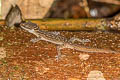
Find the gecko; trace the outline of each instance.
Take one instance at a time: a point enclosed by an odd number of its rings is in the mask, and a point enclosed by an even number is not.
[[[27,22],[21,23],[20,26],[21,28],[29,32],[30,33],[34,34],[37,38],[31,40],[32,42],[36,42],[40,40],[41,40],[45,41],[50,42],[57,45],[57,51],[58,55],[56,56],[58,60],[60,58],[61,54],[60,50],[66,48],[68,48],[83,52],[92,53],[118,53],[116,51],[110,50],[100,49],[96,48],[92,48],[79,45],[74,44],[72,40],[73,40],[75,39],[69,40],[67,38],[60,35],[56,35],[50,32],[43,30],[41,30],[39,26],[36,24],[29,21]]]

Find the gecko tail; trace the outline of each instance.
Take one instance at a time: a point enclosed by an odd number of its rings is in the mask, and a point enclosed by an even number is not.
[[[85,52],[92,53],[119,53],[119,52],[111,50],[105,49],[92,48],[86,47],[81,47],[83,46],[80,47],[74,46],[74,50],[75,48],[76,50]]]
[[[65,46],[64,44],[64,48],[69,48],[77,50],[82,52],[93,53],[120,53],[120,52],[115,51],[106,49],[104,49],[92,48],[83,46],[70,44],[66,44]]]

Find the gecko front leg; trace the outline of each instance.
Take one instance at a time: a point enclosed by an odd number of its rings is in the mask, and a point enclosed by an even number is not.
[[[57,49],[56,47],[57,51],[57,55],[55,57],[57,62],[62,56],[61,51],[61,49],[63,49],[66,47],[63,45],[57,45]],[[40,37],[36,38],[29,40],[34,43],[39,41],[42,40],[44,40]]]
[[[43,39],[40,38],[42,37],[39,37],[37,38],[32,39],[29,41],[35,43]]]

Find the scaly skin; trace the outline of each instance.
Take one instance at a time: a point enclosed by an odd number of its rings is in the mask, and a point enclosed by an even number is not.
[[[37,35],[37,39],[32,39],[32,42],[36,42],[40,40],[48,41],[49,42],[53,43],[57,45],[58,56],[57,57],[58,59],[61,55],[61,54],[60,50],[64,48],[69,48],[84,52],[95,53],[117,53],[117,52],[110,50],[99,49],[95,48],[91,48],[78,45],[73,44],[72,41],[67,40],[66,38],[59,35],[56,35],[47,31],[41,30],[40,30],[39,26],[34,23],[30,22],[25,22],[27,23],[22,23],[20,24],[21,28],[22,28],[27,31],[35,35],[36,37]]]

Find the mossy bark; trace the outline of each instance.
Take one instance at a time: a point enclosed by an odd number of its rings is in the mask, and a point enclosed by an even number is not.
[[[104,19],[48,19],[44,20],[29,20],[32,21],[34,23],[38,24],[40,27],[40,29],[45,30],[107,30],[107,26],[106,25],[105,27],[106,23]],[[26,21],[28,21],[27,19]]]
[[[120,21],[118,17],[117,16],[117,20],[115,16],[115,18],[107,19],[106,18],[100,19],[46,19],[30,20],[24,20],[26,21],[30,21],[34,23],[38,24],[38,26],[39,26],[41,30],[62,30],[66,31],[64,30],[73,31],[83,30],[86,31],[101,30],[111,30],[120,31],[120,29],[119,25]],[[4,21],[2,20],[1,19],[0,24],[4,24]]]

